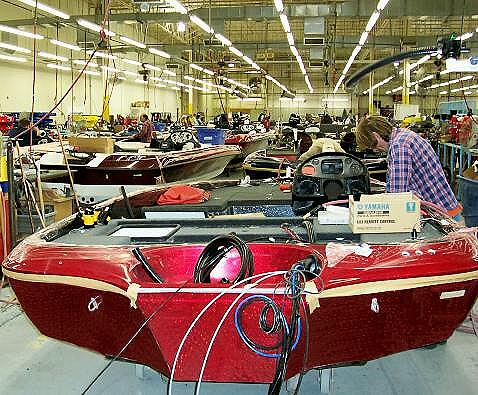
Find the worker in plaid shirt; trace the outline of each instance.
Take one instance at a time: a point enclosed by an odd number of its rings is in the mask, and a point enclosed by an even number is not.
[[[369,116],[361,121],[357,127],[356,136],[357,144],[360,149],[373,149],[388,152],[388,168],[386,188],[387,192],[401,192],[412,191],[422,199],[433,203],[441,207],[451,216],[458,220],[462,219],[460,215],[462,209],[448,183],[438,157],[429,142],[414,132],[407,129],[397,128],[386,118],[378,116]]]

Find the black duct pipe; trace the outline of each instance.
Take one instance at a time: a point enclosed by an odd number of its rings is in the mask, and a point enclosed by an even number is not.
[[[431,54],[438,51],[438,47],[425,47],[421,48],[417,48],[410,51],[400,53],[380,60],[361,69],[356,72],[345,82],[345,87],[347,91],[355,87],[360,80],[365,76],[371,72],[379,68],[395,62],[403,60],[409,58]]]

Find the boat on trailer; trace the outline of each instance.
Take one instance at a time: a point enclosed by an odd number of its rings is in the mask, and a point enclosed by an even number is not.
[[[403,351],[446,341],[466,317],[478,296],[478,242],[473,230],[465,229],[433,207],[423,203],[420,233],[356,234],[346,225],[322,225],[316,216],[296,216],[292,200],[311,200],[311,185],[315,183],[319,203],[305,206],[318,207],[336,188],[322,190],[321,163],[341,163],[356,174],[367,172],[347,155],[325,156],[321,154],[308,160],[292,195],[282,192],[274,183],[262,183],[253,188],[232,182],[200,182],[192,184],[210,193],[209,201],[186,205],[158,205],[158,200],[171,186],[157,186],[107,201],[96,206],[98,218],[96,226],[84,226],[80,215],[69,217],[27,238],[15,248],[3,264],[3,270],[28,317],[44,335],[96,351],[106,356],[117,357],[149,366],[173,380],[249,383],[277,383],[313,369],[360,363]],[[344,192],[359,185],[358,179],[344,185]],[[276,385],[269,393],[278,393]]]

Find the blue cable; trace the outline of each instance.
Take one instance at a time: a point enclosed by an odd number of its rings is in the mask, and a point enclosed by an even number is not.
[[[252,299],[258,299],[272,304],[276,304],[272,299],[264,295],[252,295],[241,301],[241,302],[236,309],[235,312],[234,320],[237,332],[242,340],[252,351],[261,356],[268,358],[277,358],[281,357],[281,354],[275,353],[267,353],[259,350],[251,346],[247,340],[238,320],[239,315],[239,311],[243,305]],[[301,333],[301,321],[299,317],[297,328],[297,333],[295,341],[292,347],[292,351],[295,349],[299,341]],[[280,312],[280,318],[282,322],[285,334],[289,336],[289,327],[285,318],[282,312]]]

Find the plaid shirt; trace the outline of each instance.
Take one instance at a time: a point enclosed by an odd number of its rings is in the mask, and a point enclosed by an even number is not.
[[[386,188],[387,192],[401,192],[412,191],[424,200],[434,203],[443,208],[452,216],[457,214],[461,211],[461,207],[458,203],[447,181],[438,157],[429,142],[410,130],[399,128],[394,128],[389,141],[387,183]]]

